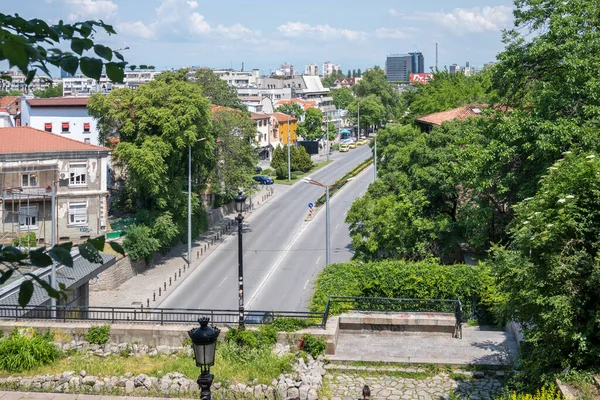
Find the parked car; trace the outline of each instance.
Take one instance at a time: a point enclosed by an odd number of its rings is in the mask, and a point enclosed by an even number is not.
[[[274,181],[272,178],[263,175],[253,176],[253,180],[261,184],[268,185],[270,185],[274,183]]]
[[[341,145],[340,143],[339,150],[341,152],[348,152],[349,150],[349,145],[346,143],[342,143]]]

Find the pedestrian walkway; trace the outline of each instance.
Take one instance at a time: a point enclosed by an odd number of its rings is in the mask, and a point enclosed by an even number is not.
[[[90,292],[90,306],[119,307],[133,307],[137,306],[150,307],[159,307],[166,297],[163,291],[166,285],[166,295],[173,291],[182,281],[210,255],[227,236],[235,234],[236,230],[235,216],[238,214],[234,212],[225,216],[213,227],[193,241],[192,251],[191,266],[187,269],[187,245],[183,244],[171,250],[169,254],[160,261],[142,273],[134,276],[122,284],[115,290],[106,291]],[[262,188],[248,200],[252,205],[246,214],[250,218],[253,212],[257,210],[270,201],[281,189],[272,187]],[[161,296],[158,295],[158,289],[162,285]]]

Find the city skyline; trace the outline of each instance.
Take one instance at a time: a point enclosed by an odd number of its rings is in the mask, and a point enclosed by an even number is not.
[[[96,35],[97,41],[115,48],[130,47],[123,54],[130,64],[155,65],[159,70],[191,66],[240,69],[243,63],[246,70],[257,68],[263,74],[268,74],[285,62],[293,64],[296,70],[303,71],[306,64],[316,63],[321,66],[326,60],[340,65],[344,74],[349,69],[365,69],[377,65],[384,67],[388,54],[409,53],[419,51],[424,55],[426,73],[435,65],[435,42],[439,43],[439,69],[455,63],[463,65],[468,61],[475,67],[494,60],[503,47],[501,40],[501,29],[512,27],[512,3],[508,0],[497,0],[494,5],[481,7],[473,0],[461,0],[454,2],[450,8],[440,1],[399,6],[394,0],[381,0],[365,14],[364,5],[357,1],[349,0],[341,7],[310,0],[295,9],[269,6],[265,2],[253,7],[241,2],[231,1],[226,9],[218,3],[211,4],[193,0],[148,0],[143,7],[131,0],[28,0],[28,9],[18,10],[10,3],[0,5],[0,13],[17,13],[26,18],[41,18],[52,24],[61,19],[67,22],[89,19],[101,19],[113,25],[118,34],[112,36]],[[0,68],[7,69],[7,63],[0,63]]]

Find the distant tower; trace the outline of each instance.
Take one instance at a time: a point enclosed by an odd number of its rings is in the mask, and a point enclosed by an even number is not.
[[[435,63],[436,71],[438,70],[438,44],[436,41],[436,59]]]

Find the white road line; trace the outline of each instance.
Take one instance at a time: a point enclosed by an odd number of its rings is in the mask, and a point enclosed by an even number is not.
[[[303,290],[307,290],[306,289],[309,283],[309,280],[307,280],[304,286]]]
[[[336,224],[335,228],[333,229],[337,229],[339,225],[340,224]]]
[[[315,264],[319,264],[319,262],[321,258],[321,256],[319,256]]]
[[[225,277],[218,286],[219,287],[221,287],[223,284],[227,279],[227,277]]]

